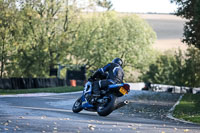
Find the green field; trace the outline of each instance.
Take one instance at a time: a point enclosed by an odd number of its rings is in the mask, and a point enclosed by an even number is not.
[[[180,119],[184,119],[184,120],[196,123],[199,123],[200,125],[200,94],[185,94],[180,102],[180,104],[175,107],[177,108],[175,108],[173,116]]]
[[[83,89],[83,87],[81,86],[74,87],[66,86],[61,86],[63,87],[58,87],[46,88],[42,88],[26,89],[10,90],[4,90],[0,89],[0,95],[16,94],[20,94],[31,93],[60,93],[69,92],[82,91]]]

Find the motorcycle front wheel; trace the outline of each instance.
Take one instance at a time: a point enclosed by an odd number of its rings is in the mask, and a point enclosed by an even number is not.
[[[100,104],[97,109],[97,113],[101,116],[106,116],[110,114],[115,108],[115,106],[116,96],[112,94],[111,94],[107,97],[109,97],[108,100],[109,101],[103,104]]]
[[[77,99],[72,108],[72,111],[75,113],[77,113],[83,110],[82,106],[82,102],[81,97]]]

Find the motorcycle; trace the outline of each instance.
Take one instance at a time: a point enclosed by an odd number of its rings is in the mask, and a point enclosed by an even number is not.
[[[130,85],[126,83],[116,84],[112,84],[110,85],[106,88],[100,91],[100,96],[98,99],[94,99],[92,95],[92,83],[94,82],[88,81],[87,81],[84,87],[83,93],[81,97],[78,98],[75,102],[72,108],[72,110],[74,113],[78,113],[84,109],[84,110],[97,112],[99,116],[105,116],[109,115],[113,111],[123,106],[128,104],[128,101],[126,100],[122,102],[118,103],[117,102],[117,98],[120,97],[124,96],[124,95],[129,93],[130,89]]]

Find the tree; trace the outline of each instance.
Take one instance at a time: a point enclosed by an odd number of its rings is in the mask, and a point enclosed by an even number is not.
[[[164,55],[160,55],[157,59],[156,62],[152,63],[149,67],[149,69],[146,73],[141,76],[142,80],[146,82],[148,81],[149,82],[161,84],[175,85],[182,86],[195,87],[199,87],[200,85],[200,50],[196,48],[192,47],[189,47],[185,53],[184,53],[181,51],[180,50],[174,54],[166,53]]]
[[[83,16],[81,19],[81,24],[76,36],[75,37],[75,42],[72,49],[71,54],[73,58],[77,61],[76,64],[85,64],[87,68],[94,69],[101,67],[112,60],[113,58],[118,57],[122,58],[124,61],[125,71],[132,71],[135,69],[143,70],[142,69],[148,66],[146,65],[151,61],[152,57],[150,54],[150,48],[152,44],[156,37],[155,33],[152,29],[146,22],[135,15],[124,15],[115,13],[117,12],[110,12],[91,14],[92,13],[87,14],[83,14]]]
[[[185,84],[186,86],[195,87],[199,87],[200,85],[200,66],[199,68],[200,64],[200,50],[196,48],[192,47],[190,48],[188,48],[186,54],[185,65],[186,67],[184,68],[185,78],[184,76]]]
[[[186,84],[186,76],[184,71],[185,67],[185,63],[184,56],[181,51],[180,51],[175,54],[174,54],[170,51],[163,54],[161,54],[157,59],[157,60],[150,65],[149,64],[149,69],[146,73],[142,75],[142,79],[144,82],[148,82],[162,84],[174,85],[178,85],[182,86]]]
[[[179,49],[180,50],[175,52],[174,61],[173,60],[172,65],[173,69],[170,74],[171,76],[170,75],[170,80],[174,81],[173,82],[173,85],[176,85],[181,86],[186,85],[186,81],[185,79],[187,78],[184,78],[188,75],[186,74],[184,69],[186,68],[185,59],[185,53],[183,52]]]
[[[97,0],[97,5],[101,7],[106,8],[108,10],[110,10],[113,6],[112,2],[109,0]]]
[[[3,37],[6,33],[6,44],[0,39],[1,47],[1,73],[7,73],[9,77],[49,77],[49,69],[58,64],[73,64],[86,65],[87,68],[94,69],[101,67],[116,57],[120,57],[125,61],[126,70],[137,69],[141,70],[146,67],[151,58],[149,49],[156,37],[151,27],[144,21],[135,15],[124,15],[109,11],[98,13],[91,12],[90,7],[94,6],[95,9],[97,0],[91,0],[86,7],[80,5],[80,1],[72,0],[7,0],[2,2],[7,2],[8,6],[4,8],[6,11],[12,12],[10,17],[6,17],[6,13],[2,10],[0,18],[0,33],[1,31],[0,37]],[[9,5],[11,1],[13,1],[13,7]],[[7,24],[9,21],[9,26],[3,24],[3,23]],[[90,12],[86,12],[88,8]]]
[[[170,84],[174,84],[170,81],[172,81],[170,78],[170,74],[172,71],[173,70],[172,63],[174,59],[173,56],[171,56],[161,55],[156,61],[156,62],[151,64],[149,67],[149,72],[148,70],[144,76],[143,75],[143,79],[146,83],[148,81],[154,83]]]
[[[11,66],[12,60],[11,62],[14,53],[16,52],[15,47],[17,43],[16,40],[17,39],[16,36],[18,35],[17,24],[18,18],[17,14],[18,10],[16,9],[15,2],[14,0],[10,0],[4,1],[6,0],[0,0],[0,38],[0,74],[0,78],[7,76],[8,71],[7,70],[9,66],[10,64]]]
[[[78,22],[79,15],[78,15],[81,11],[73,1],[59,0],[21,0],[20,7],[20,12],[22,25],[23,29],[20,35],[22,40],[19,40],[20,45],[17,50],[18,50],[17,57],[16,65],[18,70],[14,70],[12,76],[39,77],[47,77],[49,74],[49,70],[59,63],[69,63],[72,61],[65,58],[69,55],[69,48],[73,43],[73,39],[79,26]]]
[[[177,9],[176,15],[180,16],[187,19],[186,23],[184,27],[184,35],[183,42],[185,42],[189,45],[193,45],[198,48],[200,49],[200,1],[198,0],[171,0],[171,2],[175,2],[178,6],[178,11]]]

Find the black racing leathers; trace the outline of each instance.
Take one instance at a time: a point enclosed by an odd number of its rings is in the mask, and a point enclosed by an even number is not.
[[[124,74],[123,70],[121,66],[115,63],[110,63],[108,64],[102,68],[98,69],[94,74],[92,77],[93,78],[95,78],[105,76],[105,73],[107,73],[106,78],[104,80],[96,81],[94,83],[93,87],[93,91],[94,95],[100,95],[100,89],[103,89],[107,87],[108,85],[118,83],[122,83],[123,81]]]

